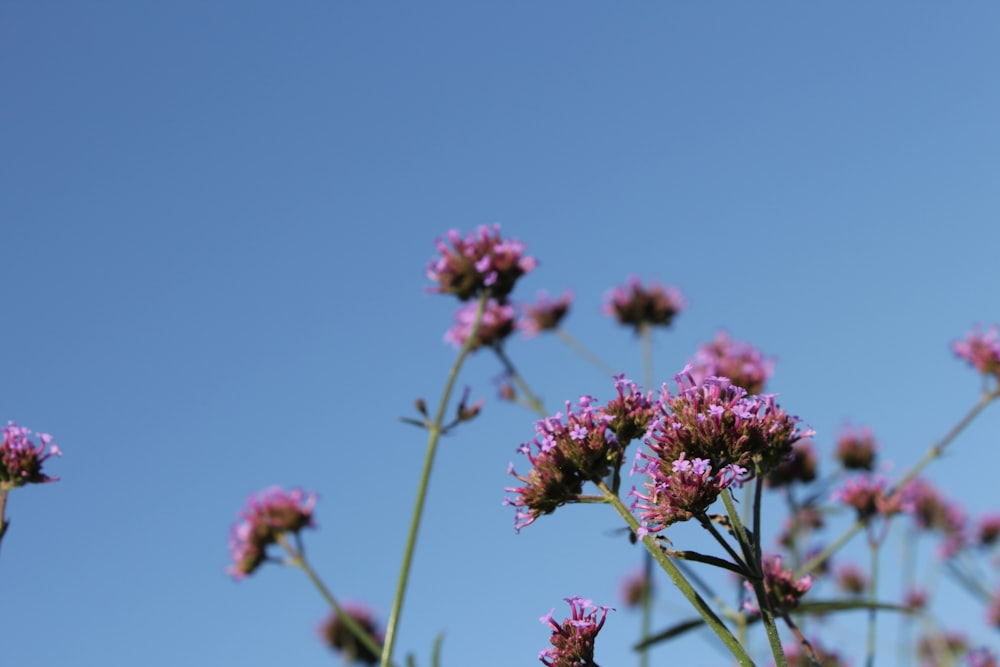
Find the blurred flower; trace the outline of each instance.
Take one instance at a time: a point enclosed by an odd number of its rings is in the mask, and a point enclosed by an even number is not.
[[[561,412],[535,423],[536,439],[518,446],[518,452],[528,457],[533,469],[525,476],[517,475],[511,462],[507,472],[524,483],[524,487],[509,487],[504,490],[516,495],[505,498],[504,504],[516,507],[515,529],[519,530],[535,521],[539,516],[553,512],[558,507],[577,498],[585,482],[601,480],[620,467],[624,459],[624,450],[632,438],[645,429],[654,409],[649,397],[643,395],[635,384],[623,376],[618,376],[614,382],[619,396],[606,406],[598,406],[595,398],[585,395],[580,398],[575,409],[566,401],[566,422]]]
[[[854,429],[847,424],[838,436],[835,456],[847,470],[864,470],[869,471],[873,469],[877,446],[871,427],[865,427]]]
[[[362,643],[358,639],[348,628],[343,619],[337,613],[332,613],[319,628],[319,634],[324,643],[332,649],[342,654],[346,662],[359,662],[370,665],[378,664],[380,658]],[[348,615],[381,646],[384,644],[384,636],[378,630],[372,612],[363,606],[349,603],[342,605],[344,612]]]
[[[542,332],[556,329],[567,313],[573,297],[572,292],[567,292],[555,301],[549,300],[546,292],[540,291],[535,305],[522,305],[523,314],[517,325],[526,338],[534,336]]]
[[[816,667],[817,663],[813,661],[808,652],[797,643],[784,646],[783,650],[789,667]],[[836,652],[825,649],[813,638],[810,643],[819,667],[841,667],[848,664]]]
[[[607,612],[614,609],[606,606],[595,607],[591,601],[577,596],[564,599],[571,606],[571,617],[563,620],[561,624],[555,622],[552,616],[554,609],[539,620],[553,629],[550,639],[552,647],[541,651],[538,657],[541,662],[549,667],[582,667],[596,664],[594,660],[595,640],[606,619]]]
[[[778,536],[777,540],[780,545],[789,548],[796,544],[801,544],[803,537],[809,533],[818,530],[824,526],[823,516],[818,510],[811,506],[798,507],[795,512],[784,520],[782,532]]]
[[[623,581],[620,590],[620,596],[625,606],[629,608],[634,608],[640,606],[647,595],[652,593],[653,584],[652,579],[646,576],[646,569],[643,567],[629,575]]]
[[[854,564],[844,564],[837,569],[835,576],[835,581],[838,588],[849,595],[861,595],[865,593],[869,586],[868,578],[864,571],[858,566]]]
[[[967,334],[965,341],[957,341],[952,344],[952,349],[958,357],[966,361],[980,372],[986,375],[992,375],[1000,381],[1000,340],[998,340],[998,330],[996,325],[992,325],[984,334],[977,323],[972,333]]]
[[[924,609],[927,605],[928,597],[926,590],[919,588],[911,588],[906,593],[904,597],[904,605],[908,608],[915,611]]]
[[[832,494],[832,499],[855,508],[859,519],[866,520],[877,515],[890,516],[904,511],[905,505],[901,494],[888,495],[888,482],[882,475],[862,474],[846,480],[843,486]]]
[[[501,304],[491,298],[486,305],[481,323],[477,331],[471,350],[475,350],[481,347],[497,345],[514,331],[515,321],[515,312],[513,306],[506,304]],[[460,307],[455,315],[455,324],[444,334],[444,340],[457,348],[461,348],[467,341],[474,325],[478,308],[478,303],[470,303]]]
[[[968,641],[964,634],[953,631],[922,635],[917,644],[917,653],[922,667],[944,667],[953,665],[968,652]]]
[[[297,534],[301,529],[314,526],[312,511],[317,498],[314,493],[307,494],[300,489],[286,491],[278,487],[271,487],[249,497],[246,505],[239,515],[240,519],[232,528],[229,540],[229,550],[234,563],[226,569],[235,579],[240,580],[251,574],[268,559],[266,549],[286,533]]]
[[[956,504],[947,501],[933,485],[923,478],[916,478],[906,485],[902,494],[905,502],[912,511],[917,529],[938,532],[945,538],[939,549],[939,555],[943,558],[948,558],[969,543],[964,510]]]
[[[1000,589],[997,589],[994,593],[989,605],[987,612],[987,619],[991,626],[1000,629]]]
[[[504,304],[518,278],[534,269],[537,263],[535,259],[524,255],[525,246],[517,240],[501,239],[499,224],[491,227],[481,226],[463,239],[458,231],[450,230],[446,236],[452,247],[440,239],[435,242],[440,255],[431,261],[426,272],[427,277],[438,285],[428,291],[446,294],[454,294],[463,302],[475,297],[488,288],[492,297]]]
[[[1000,514],[991,514],[981,518],[977,527],[977,543],[982,546],[991,546],[995,544],[1000,536]]]
[[[963,663],[968,667],[998,667],[998,662],[996,657],[991,650],[985,647],[979,647],[968,652],[963,659]]]
[[[796,481],[805,484],[813,481],[817,474],[817,456],[814,448],[810,441],[802,440],[794,445],[790,456],[776,466],[767,476],[765,481],[769,487],[780,487],[789,485]]]
[[[777,612],[791,610],[798,606],[799,601],[811,588],[813,579],[810,575],[806,575],[796,580],[792,570],[782,568],[781,556],[774,556],[763,560],[764,587],[770,606]],[[743,604],[747,610],[753,613],[759,613],[758,606],[748,600]],[[743,583],[752,595],[755,591],[749,581]]]
[[[615,318],[620,324],[632,326],[638,330],[643,325],[669,327],[676,314],[682,311],[687,305],[679,290],[674,287],[664,287],[653,281],[648,287],[642,285],[638,277],[632,276],[626,287],[617,287],[608,293],[603,309],[606,314]]]
[[[749,394],[759,394],[763,392],[766,382],[774,372],[774,359],[765,358],[759,350],[748,343],[734,340],[723,330],[716,334],[715,339],[702,345],[697,351],[691,363],[693,376],[698,383],[709,377],[727,377],[735,385],[746,389]]]
[[[0,491],[5,491],[28,484],[53,482],[58,480],[58,477],[51,477],[41,472],[44,462],[54,456],[62,456],[62,451],[52,440],[51,435],[44,433],[35,433],[40,445],[31,440],[32,431],[11,421],[3,429],[3,443],[0,447]]]

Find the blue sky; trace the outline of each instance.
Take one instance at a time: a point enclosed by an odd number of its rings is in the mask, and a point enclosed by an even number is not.
[[[692,305],[654,344],[657,379],[666,381],[720,326],[779,358],[771,389],[819,432],[816,443],[826,453],[844,419],[873,426],[887,458],[909,466],[975,402],[979,381],[947,349],[974,324],[997,321],[1000,167],[999,6],[988,2],[769,3],[765,6],[590,2],[440,3],[108,2],[100,3],[5,3],[0,12],[0,292],[4,309],[0,416],[54,435],[66,454],[50,466],[61,482],[12,493],[0,567],[5,659],[16,665],[329,664],[333,659],[314,637],[325,606],[299,572],[272,567],[237,585],[225,577],[227,530],[248,493],[273,484],[315,489],[321,497],[307,549],[335,593],[388,613],[425,437],[399,421],[419,395],[435,402],[455,352],[441,341],[456,303],[425,292],[424,270],[442,233],[498,221],[540,261],[514,297],[573,289],[578,297],[566,327],[622,371],[641,376],[636,340],[600,314],[602,294],[634,273],[680,287]],[[489,400],[481,418],[443,442],[399,641],[426,662],[434,635],[445,631],[444,664],[532,665],[548,637],[537,618],[572,594],[616,605],[618,580],[640,563],[638,550],[607,534],[619,524],[607,507],[567,507],[514,536],[512,511],[500,505],[515,447],[532,436],[532,415],[494,399],[495,360],[480,353],[467,365],[460,382]],[[994,508],[998,407],[994,406],[929,473],[976,513]],[[553,411],[584,392],[608,399],[612,383],[551,339],[511,342],[510,354]],[[638,618],[622,609],[610,616],[597,657],[603,666],[627,664]],[[995,645],[980,608],[933,573],[945,596],[939,616]],[[709,642],[696,638],[654,652],[661,663],[683,648],[687,665],[726,664]],[[672,593],[657,604],[657,627],[689,614]],[[824,634],[846,646],[860,626],[845,615]],[[894,661],[895,633],[886,621],[884,660]]]

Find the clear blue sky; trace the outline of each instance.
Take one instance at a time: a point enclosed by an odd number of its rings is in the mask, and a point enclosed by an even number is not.
[[[665,381],[718,326],[780,358],[771,389],[819,432],[816,443],[827,454],[844,419],[872,426],[899,467],[914,462],[975,400],[979,381],[947,349],[975,323],[1000,321],[997,249],[1000,244],[1000,5],[991,2],[771,3],[708,5],[683,2],[6,2],[0,8],[0,302],[2,306],[0,416],[55,435],[66,455],[49,466],[63,481],[12,493],[0,567],[4,665],[325,665],[334,660],[313,636],[325,606],[299,572],[270,566],[239,585],[224,577],[228,528],[249,492],[274,484],[317,490],[319,530],[307,535],[308,550],[336,593],[388,613],[424,443],[423,434],[397,421],[419,396],[435,401],[455,352],[441,341],[456,303],[423,292],[435,236],[498,221],[541,262],[515,295],[530,300],[539,288],[577,292],[567,328],[635,378],[642,372],[636,341],[599,313],[603,292],[635,273],[681,287],[692,306],[655,345],[657,378]],[[489,400],[481,418],[443,443],[399,641],[426,663],[434,635],[445,630],[445,665],[531,665],[548,636],[537,619],[572,594],[616,605],[618,580],[639,564],[639,551],[607,534],[619,524],[607,507],[568,507],[514,536],[512,510],[501,506],[507,463],[532,432],[532,415],[494,399],[495,360],[475,357],[460,379]],[[932,469],[931,477],[976,511],[996,509],[997,405]],[[553,410],[584,392],[608,399],[612,384],[551,339],[512,342],[510,353]],[[604,667],[633,664],[626,647],[638,633],[635,614],[612,613],[597,654]],[[930,574],[951,597],[938,614],[997,645],[975,605]],[[655,651],[658,663],[727,664],[708,642],[696,638]],[[672,593],[656,607],[658,628],[689,614]],[[826,636],[846,646],[857,633],[857,618],[831,620]],[[889,665],[897,637],[887,631],[882,642]]]

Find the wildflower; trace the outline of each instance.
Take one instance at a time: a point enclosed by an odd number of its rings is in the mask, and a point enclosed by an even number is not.
[[[869,583],[866,574],[857,565],[851,564],[846,564],[837,569],[835,579],[836,585],[844,592],[850,595],[862,595],[868,588]]]
[[[650,479],[644,486],[649,492],[645,495],[633,489],[632,493],[636,498],[633,507],[639,509],[642,526],[639,532],[640,539],[646,534],[659,531],[677,522],[689,520],[693,517],[703,515],[723,491],[739,479],[747,471],[735,465],[727,465],[715,474],[709,459],[697,458],[688,461],[683,452],[668,472],[658,465],[650,465],[646,471]]]
[[[916,526],[920,530],[938,532],[946,539],[939,548],[939,556],[946,559],[970,543],[970,539],[967,533],[967,523],[964,510],[959,506],[946,500],[933,485],[922,478],[916,478],[905,487],[902,493],[905,503],[911,508]]]
[[[233,564],[226,569],[237,581],[251,574],[268,559],[267,548],[287,533],[298,534],[301,529],[314,526],[312,511],[317,498],[314,493],[307,494],[299,489],[286,491],[278,487],[273,487],[252,495],[239,515],[240,519],[233,527],[228,541]]]
[[[823,517],[821,513],[813,507],[809,506],[798,507],[795,512],[784,520],[783,529],[777,539],[779,545],[789,548],[800,542],[800,538],[811,532],[821,529],[824,525]]]
[[[623,581],[620,590],[620,596],[626,607],[633,608],[638,607],[648,595],[651,595],[653,587],[653,580],[648,576],[644,567],[626,577]]]
[[[971,650],[964,656],[963,663],[968,667],[998,667],[998,662],[997,658],[992,651],[985,647],[980,647]]]
[[[466,301],[489,289],[490,295],[501,303],[505,303],[517,280],[534,269],[537,263],[535,259],[524,255],[525,247],[520,241],[500,238],[500,226],[481,226],[463,239],[458,231],[450,230],[446,236],[451,248],[442,240],[437,240],[436,245],[440,255],[431,261],[426,272],[427,277],[438,285],[428,291],[446,294],[455,294],[461,301]]]
[[[616,288],[609,293],[603,309],[605,313],[617,319],[620,324],[633,326],[637,330],[642,326],[670,326],[674,317],[686,307],[686,302],[678,289],[674,287],[664,287],[653,281],[648,287],[642,285],[638,277],[632,276],[627,286]]]
[[[358,662],[370,665],[378,664],[380,658],[361,642],[347,626],[342,618],[337,613],[332,613],[319,628],[319,633],[322,640],[332,649],[343,654],[345,662]],[[352,604],[343,604],[342,609],[381,647],[384,643],[384,636],[377,628],[373,614],[366,608],[360,605]]]
[[[691,363],[693,377],[699,382],[708,377],[727,377],[735,385],[746,389],[749,394],[759,394],[763,392],[765,384],[774,371],[774,359],[765,358],[759,350],[750,344],[731,339],[725,331],[720,331],[713,340],[702,345],[697,351]]]
[[[869,471],[873,470],[877,445],[870,427],[852,429],[849,425],[844,427],[837,439],[837,447],[835,456],[847,470],[864,470]]]
[[[915,611],[923,610],[927,606],[928,596],[926,590],[919,588],[911,588],[905,593],[903,604],[909,609]]]
[[[46,483],[57,481],[59,477],[52,477],[41,472],[44,462],[54,456],[62,456],[62,451],[52,440],[51,435],[44,433],[35,433],[40,444],[36,444],[31,438],[32,431],[11,421],[3,430],[3,443],[0,447],[0,491],[4,492],[28,484]]]
[[[987,547],[995,544],[1000,536],[1000,514],[991,514],[981,518],[978,525],[976,542],[981,546]]]
[[[918,641],[917,652],[921,665],[925,667],[936,667],[940,665],[953,665],[969,651],[968,641],[965,635],[960,632],[950,631],[952,632],[938,632],[921,636]]]
[[[766,484],[771,487],[780,487],[789,485],[795,482],[808,483],[816,479],[817,458],[815,450],[810,441],[804,440],[794,445],[790,456],[779,464],[766,476]]]
[[[1000,339],[998,339],[998,330],[996,325],[992,325],[986,333],[982,333],[980,326],[976,325],[973,331],[967,335],[965,340],[952,343],[952,349],[958,357],[964,359],[981,373],[993,376],[1000,382]]]
[[[515,310],[510,304],[501,304],[491,298],[487,303],[483,316],[471,349],[475,350],[481,347],[496,346],[514,331],[515,321]],[[455,324],[444,334],[444,340],[457,348],[461,348],[467,341],[474,325],[478,309],[478,303],[469,303],[459,308],[455,315]]]
[[[780,555],[763,560],[764,588],[767,595],[769,604],[774,611],[788,611],[797,607],[800,599],[812,588],[812,577],[808,574],[796,580],[792,570],[782,568]],[[748,611],[759,614],[759,608],[748,600],[744,604]],[[754,590],[749,582],[743,583],[752,594]]]
[[[527,339],[542,332],[557,329],[559,324],[568,312],[573,296],[572,292],[567,292],[555,301],[549,300],[546,292],[540,291],[537,302],[533,305],[526,305],[522,306],[523,314],[518,323],[518,327]]]
[[[620,468],[624,460],[624,450],[632,438],[644,431],[654,409],[649,397],[641,394],[636,385],[622,376],[617,376],[615,384],[619,396],[606,406],[597,405],[594,397],[582,396],[574,409],[567,400],[565,423],[561,412],[535,423],[536,439],[521,445],[517,451],[527,456],[532,467],[527,476],[517,475],[511,462],[507,472],[524,483],[524,487],[509,487],[504,490],[516,495],[505,499],[504,504],[516,507],[515,529],[519,530],[532,523],[541,515],[552,513],[557,507],[577,499],[586,481],[599,481]]]
[[[866,520],[877,515],[889,516],[903,511],[907,507],[900,493],[889,495],[888,490],[888,482],[882,475],[861,475],[846,481],[843,487],[835,491],[832,495],[832,499],[855,508],[859,519]]]
[[[603,606],[594,606],[591,600],[585,600],[578,596],[564,598],[571,608],[571,617],[565,619],[560,623],[555,622],[552,616],[554,609],[540,619],[543,624],[552,628],[550,640],[552,647],[541,651],[538,656],[539,660],[548,667],[598,667],[594,660],[595,640],[603,626],[608,612],[614,608]]]
[[[804,650],[799,644],[792,644],[782,647],[789,667],[815,667],[818,662],[819,667],[841,667],[847,664],[835,651],[828,650],[821,646],[814,638],[810,643],[815,659],[810,656],[808,650]]]

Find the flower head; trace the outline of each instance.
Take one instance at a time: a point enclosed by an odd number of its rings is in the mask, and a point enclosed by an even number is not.
[[[787,664],[791,667],[816,667],[817,663],[821,667],[841,667],[848,664],[834,651],[826,649],[814,639],[809,642],[816,660],[815,662],[807,651],[798,644],[793,644],[783,647]]]
[[[984,334],[981,330],[980,325],[975,325],[973,332],[967,334],[965,341],[957,341],[952,344],[952,349],[958,357],[964,359],[981,373],[995,377],[1000,382],[1000,341],[997,326],[993,324]]]
[[[937,489],[925,479],[918,477],[907,484],[902,493],[903,501],[912,513],[917,529],[937,532],[945,538],[939,549],[939,557],[948,558],[970,543],[971,539],[968,533],[967,520],[964,510],[958,505],[945,499]]]
[[[835,581],[838,588],[849,595],[860,595],[867,591],[869,586],[869,581],[867,576],[861,568],[854,564],[847,563],[838,568],[835,575]]]
[[[832,495],[832,499],[854,508],[857,512],[859,519],[866,520],[877,515],[888,516],[905,511],[911,507],[901,493],[890,493],[888,481],[883,475],[864,474],[848,479],[841,488],[836,490]]]
[[[985,516],[980,519],[977,525],[977,530],[976,541],[978,545],[986,547],[994,545],[1000,538],[1000,514],[993,513]]]
[[[787,486],[795,482],[807,483],[811,482],[816,478],[817,470],[817,456],[814,448],[809,440],[801,440],[794,445],[790,456],[773,468],[765,480],[768,486],[773,487]]]
[[[835,456],[847,470],[865,470],[870,471],[874,468],[877,446],[871,427],[853,428],[847,424],[838,436]]]
[[[238,581],[251,574],[268,559],[267,548],[287,533],[297,534],[301,529],[314,526],[312,511],[317,498],[314,493],[307,494],[299,488],[287,492],[279,487],[272,487],[250,496],[230,534],[229,543],[230,552],[233,562],[226,570]]]
[[[670,326],[674,317],[685,308],[687,304],[679,290],[674,287],[663,287],[654,281],[647,286],[643,286],[638,277],[634,276],[630,278],[627,286],[614,288],[608,295],[603,309],[605,313],[617,319],[620,324],[632,326],[638,330],[642,326]]]
[[[758,349],[747,343],[731,339],[725,331],[720,331],[713,340],[702,345],[697,351],[691,363],[693,377],[699,382],[709,377],[727,377],[735,385],[746,389],[749,394],[759,394],[763,392],[766,383],[774,371],[774,358],[765,358]]]
[[[556,329],[561,321],[568,312],[573,296],[572,292],[566,292],[559,299],[551,300],[545,291],[540,291],[535,305],[526,304],[522,306],[523,315],[518,323],[518,327],[527,339],[542,332]]]
[[[620,590],[620,596],[626,607],[633,608],[638,607],[646,597],[652,593],[653,587],[653,581],[651,577],[648,577],[644,567],[627,576],[622,582]]]
[[[991,650],[985,647],[980,647],[971,650],[966,654],[963,660],[963,664],[967,667],[998,667],[998,662],[997,657],[993,654]]]
[[[552,647],[539,652],[539,660],[548,667],[578,667],[595,664],[594,660],[595,642],[597,635],[603,626],[608,612],[614,608],[603,606],[594,606],[591,600],[585,600],[578,596],[564,598],[571,608],[571,616],[558,623],[553,619],[554,609],[540,619],[543,624],[553,629],[550,639]]]
[[[471,347],[472,350],[497,345],[514,331],[515,321],[515,312],[513,306],[490,299],[487,303],[484,312],[483,317]],[[444,334],[444,340],[457,348],[461,348],[467,341],[474,325],[478,308],[478,303],[470,303],[461,306],[455,315],[455,324]]]
[[[772,609],[784,611],[788,611],[797,607],[800,599],[812,588],[812,577],[807,574],[796,581],[792,570],[783,568],[780,555],[763,560],[764,588]],[[747,610],[757,614],[760,610],[748,601],[744,603]],[[753,594],[753,588],[749,582],[743,582],[748,590]]]
[[[429,291],[447,294],[453,294],[463,301],[476,297],[488,288],[492,297],[504,304],[519,277],[534,269],[537,263],[535,259],[524,255],[525,246],[517,240],[501,238],[499,224],[491,227],[481,226],[474,232],[463,238],[457,230],[450,230],[446,236],[452,247],[440,239],[435,242],[440,255],[432,260],[427,269],[427,277],[438,285]]]
[[[362,643],[358,639],[350,630],[342,618],[334,611],[319,628],[320,638],[332,649],[343,654],[346,662],[359,662],[370,665],[378,664],[380,658]],[[384,644],[384,636],[378,629],[371,611],[360,605],[347,603],[342,605],[344,612],[350,617],[381,646]]]
[[[3,430],[3,443],[0,447],[0,491],[5,491],[28,484],[54,482],[60,478],[46,475],[42,471],[44,462],[54,456],[62,456],[62,451],[52,440],[51,435],[44,433],[36,433],[39,445],[30,438],[32,431],[11,421]]]
[[[503,502],[516,508],[515,529],[519,530],[532,523],[541,515],[552,513],[557,507],[577,499],[586,481],[599,481],[621,466],[624,460],[624,450],[632,439],[644,431],[655,410],[650,397],[641,393],[636,385],[622,376],[618,376],[615,385],[619,395],[605,406],[598,405],[596,399],[590,396],[582,396],[574,408],[567,400],[565,422],[561,412],[535,423],[536,438],[520,446],[517,451],[527,456],[532,468],[526,476],[517,474],[512,463],[508,469],[509,473],[526,485],[522,487],[509,487],[504,490],[513,493]]]

